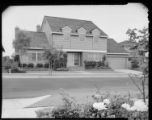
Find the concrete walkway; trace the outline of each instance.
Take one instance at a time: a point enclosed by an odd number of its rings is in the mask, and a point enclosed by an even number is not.
[[[94,72],[88,71],[78,71],[76,72],[54,72],[51,74],[47,73],[49,72],[46,73],[42,72],[44,73],[39,72],[35,73],[10,73],[12,74],[3,73],[2,76],[4,78],[91,78],[89,77],[94,78],[98,78],[113,77],[128,77],[128,74],[126,73],[114,71],[92,71]]]
[[[137,71],[128,69],[116,69],[113,71],[117,72],[129,74],[129,73],[134,74],[139,74],[139,75],[143,73],[141,71]]]
[[[34,98],[16,99],[3,99],[2,102],[2,118],[35,118],[36,116],[35,110],[36,111],[42,109],[44,109],[44,107],[40,107],[34,108],[25,108],[28,106],[33,104],[37,102],[45,99],[51,96],[52,95],[45,95],[47,96],[43,96]],[[49,108],[47,107],[45,107],[45,108]]]

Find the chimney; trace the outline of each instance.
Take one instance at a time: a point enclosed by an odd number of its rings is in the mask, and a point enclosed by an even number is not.
[[[37,32],[41,32],[41,27],[42,26],[38,25],[36,27]]]

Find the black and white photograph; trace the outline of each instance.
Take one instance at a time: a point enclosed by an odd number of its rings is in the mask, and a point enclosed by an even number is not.
[[[125,118],[129,120],[137,119],[140,120],[149,120],[149,36],[149,28],[148,9],[143,3],[129,3],[122,5],[32,5],[28,5],[8,6],[2,13],[2,69],[2,110],[1,117],[4,118]]]

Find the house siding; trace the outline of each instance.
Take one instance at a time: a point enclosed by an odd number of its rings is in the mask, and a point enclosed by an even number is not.
[[[106,54],[102,53],[94,53],[84,52],[83,55],[83,61],[102,61],[102,57]]]
[[[85,36],[85,39],[84,40],[80,40],[79,36],[77,34],[76,36],[72,35],[69,36],[69,39],[65,40],[67,39],[64,39],[64,34],[53,34],[53,47],[65,49],[71,49],[86,50],[96,50],[103,51],[107,51],[107,39],[105,38],[98,38],[98,41],[94,41],[93,37],[91,36]]]
[[[47,59],[46,61],[43,56],[41,60],[38,60],[38,53],[44,53],[44,51],[36,50],[27,50],[25,54],[21,55],[20,58],[22,64],[25,63],[26,64],[33,63],[35,65],[39,63],[43,64],[47,63]],[[36,55],[36,60],[32,60],[32,55],[30,54],[35,53]]]

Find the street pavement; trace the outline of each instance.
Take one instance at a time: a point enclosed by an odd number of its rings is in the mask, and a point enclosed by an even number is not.
[[[125,70],[117,70],[113,71],[100,71],[96,72],[86,71],[81,71],[65,72],[51,72],[53,73],[48,72],[44,72],[40,73],[42,72],[30,73],[9,73],[11,74],[7,73],[3,73],[2,76],[4,78],[80,78],[87,77],[91,78],[90,77],[94,78],[105,77],[128,77],[128,75],[129,71],[126,72]],[[131,70],[130,73],[133,73]]]
[[[108,71],[96,72],[84,71],[66,72],[53,72],[52,74],[48,72],[39,73],[41,72],[33,73],[18,73],[20,74],[13,73],[9,74],[5,73],[2,74],[2,78],[81,78],[94,77],[92,78],[100,77],[98,78],[107,77],[107,78],[114,77],[128,77],[129,72],[130,73],[135,74],[141,74],[141,72],[130,70],[122,70],[118,69],[120,70]],[[33,104],[43,100],[47,98],[51,99],[51,95],[46,95],[46,96],[31,98],[13,99],[3,99],[2,102],[2,118],[35,118],[36,116],[35,111],[37,111],[37,110],[50,107],[50,106],[41,107],[29,108],[25,108]]]

